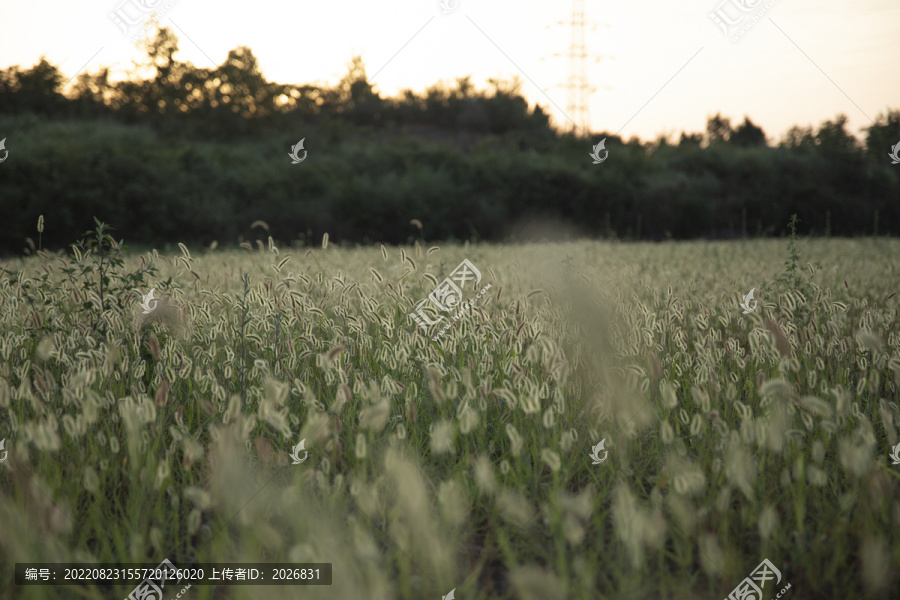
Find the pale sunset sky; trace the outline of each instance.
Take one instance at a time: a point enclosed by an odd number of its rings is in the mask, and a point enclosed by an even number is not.
[[[439,0],[220,1],[178,0],[40,0],[1,0],[0,67],[32,67],[43,54],[70,79],[83,71],[95,73],[104,65],[123,73],[140,54],[109,15],[119,9],[133,19],[141,2],[162,11],[159,24],[173,28],[179,40],[179,58],[204,68],[222,64],[229,50],[242,45],[252,48],[267,80],[282,83],[337,83],[353,55],[362,55],[370,81],[384,98],[407,88],[420,91],[441,80],[454,86],[456,78],[469,75],[477,89],[488,89],[487,79],[520,77],[522,93],[531,105],[540,104],[557,124],[566,124],[567,82],[572,2],[525,0],[446,0],[453,10],[443,15]],[[589,128],[652,141],[661,133],[702,132],[708,116],[720,112],[736,125],[746,116],[764,129],[770,141],[777,141],[791,125],[814,125],[845,113],[853,135],[889,108],[900,109],[900,0],[742,0],[755,8],[742,13],[739,0],[584,0],[588,81],[595,88],[589,99]],[[728,37],[709,15],[718,9],[734,23]],[[748,23],[752,25],[737,42],[729,39]],[[752,16],[766,13],[753,24]]]

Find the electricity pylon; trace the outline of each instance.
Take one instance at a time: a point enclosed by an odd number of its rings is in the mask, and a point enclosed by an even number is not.
[[[590,94],[598,88],[589,84],[587,72],[587,62],[591,57],[587,51],[585,40],[586,22],[584,7],[584,0],[573,0],[571,21],[558,21],[556,25],[566,25],[570,27],[570,44],[568,52],[564,54],[554,53],[553,57],[564,57],[569,59],[569,74],[566,84],[562,85],[567,91],[566,122],[565,128],[574,134],[589,135],[589,104]],[[603,57],[594,57],[593,62],[599,62]],[[593,24],[590,31],[596,31],[598,26]]]
[[[567,111],[569,119],[571,119],[570,130],[574,133],[578,130],[586,133],[588,121],[588,99],[591,90],[587,80],[586,61],[588,56],[585,44],[585,31],[584,0],[573,0],[572,18],[570,22],[571,30],[571,38],[569,51],[567,55],[569,59],[569,75],[566,87],[568,91]]]

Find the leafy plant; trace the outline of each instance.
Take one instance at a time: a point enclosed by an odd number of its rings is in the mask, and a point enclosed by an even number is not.
[[[94,315],[92,322],[95,328],[99,326],[101,333],[106,334],[106,326],[103,320],[104,313],[112,306],[121,311],[134,299],[134,292],[145,286],[145,276],[157,273],[152,261],[135,271],[129,273],[124,266],[124,257],[128,249],[123,240],[117,241],[109,232],[113,228],[94,217],[96,229],[86,231],[81,240],[71,246],[74,254],[74,260],[72,266],[64,270],[85,295],[82,307]],[[161,288],[166,289],[171,283],[170,278]],[[91,298],[91,294],[96,294],[95,298]]]
[[[817,290],[813,280],[816,271],[821,270],[821,265],[808,265],[808,270],[804,271],[800,252],[797,241],[797,224],[799,220],[796,214],[792,214],[789,224],[790,232],[787,251],[788,255],[785,260],[783,270],[775,277],[774,282],[785,293],[798,292],[807,300],[811,299]],[[807,323],[810,315],[808,305],[804,303],[796,303],[792,312],[795,321],[799,323]]]
[[[72,255],[63,258],[65,265],[61,270],[67,277],[67,292],[64,303],[57,303],[64,315],[64,327],[75,326],[81,314],[87,314],[90,332],[99,332],[105,337],[107,330],[104,317],[108,310],[124,311],[135,299],[135,294],[147,285],[146,277],[155,275],[157,270],[152,261],[148,261],[136,270],[130,271],[124,266],[128,249],[123,240],[116,241],[109,232],[113,228],[95,218],[96,229],[86,231],[79,241],[71,245]],[[23,297],[35,312],[33,317],[34,329],[45,333],[57,330],[60,326],[49,322],[43,309],[55,301],[47,291],[52,288],[50,270],[44,269],[36,282],[17,272],[12,272],[12,282],[19,284]],[[172,281],[170,277],[166,282],[159,284],[160,289],[169,289]],[[39,231],[43,232],[43,217],[39,222]],[[39,307],[42,318],[37,316]]]

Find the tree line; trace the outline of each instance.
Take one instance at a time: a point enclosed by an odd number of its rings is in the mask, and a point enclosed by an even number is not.
[[[860,140],[848,132],[844,114],[814,127],[793,127],[777,143],[747,117],[736,125],[720,114],[708,118],[706,131],[647,141],[602,132],[581,136],[555,129],[541,106],[530,107],[519,91],[520,81],[489,80],[490,89],[477,91],[467,76],[450,85],[438,83],[419,94],[409,89],[390,99],[374,91],[360,57],[353,58],[344,77],[334,86],[267,82],[250,48],[238,47],[214,70],[177,60],[178,39],[165,27],[145,42],[147,78],[134,73],[126,80],[111,82],[109,68],[79,75],[68,91],[61,71],[43,58],[29,70],[13,66],[0,72],[0,130],[13,157],[0,168],[0,245],[5,254],[32,250],[38,214],[47,219],[38,244],[45,248],[64,247],[92,224],[94,216],[113,225],[130,243],[147,246],[177,242],[234,244],[254,236],[249,224],[260,219],[270,224],[272,237],[282,242],[317,240],[327,231],[332,241],[347,243],[405,243],[413,236],[427,240],[500,239],[523,219],[551,216],[575,224],[586,235],[639,239],[725,238],[780,234],[791,213],[800,216],[799,233],[842,236],[900,234],[900,165],[892,165],[888,153],[900,140],[900,109],[881,113]],[[587,152],[603,137],[610,160],[594,166]],[[309,158],[294,166],[286,154],[302,138]]]

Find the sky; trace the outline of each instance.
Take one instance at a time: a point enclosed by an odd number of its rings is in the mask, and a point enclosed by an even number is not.
[[[15,65],[30,69],[43,55],[68,78],[108,66],[123,75],[142,54],[115,23],[112,13],[137,21],[153,13],[140,7],[156,7],[161,25],[171,27],[180,41],[178,59],[209,68],[222,64],[231,48],[250,46],[269,82],[334,84],[345,74],[352,56],[362,55],[369,79],[383,98],[407,88],[420,92],[440,81],[455,86],[456,78],[469,76],[477,89],[490,89],[488,79],[521,79],[520,93],[533,105],[541,105],[555,124],[568,128],[574,116],[567,112],[572,1],[502,0],[447,0],[444,13],[439,0],[218,1],[178,0],[51,0],[0,0],[0,69]],[[814,126],[845,113],[850,132],[861,137],[861,130],[889,108],[900,109],[900,0],[584,0],[587,81],[592,87],[588,105],[589,129],[649,140],[664,134],[676,139],[681,131],[704,132],[707,118],[719,112],[737,126],[746,116],[764,129],[770,141],[778,141],[791,125]],[[717,12],[730,23],[727,36],[710,15]]]

